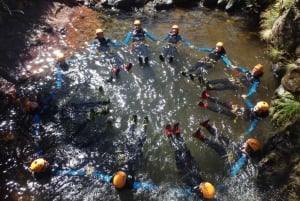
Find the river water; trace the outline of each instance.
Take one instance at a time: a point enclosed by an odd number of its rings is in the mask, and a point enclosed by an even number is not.
[[[168,123],[180,122],[181,133],[197,164],[202,177],[217,187],[217,200],[250,200],[262,200],[272,192],[263,192],[256,187],[255,178],[257,172],[256,163],[250,163],[237,177],[229,178],[230,165],[212,150],[191,135],[198,127],[198,122],[208,119],[225,135],[237,143],[240,135],[249,127],[249,122],[241,120],[236,122],[225,116],[211,112],[197,106],[202,88],[197,81],[192,81],[181,75],[180,71],[190,67],[202,56],[207,54],[181,45],[179,49],[179,56],[172,64],[160,62],[158,58],[164,44],[157,45],[149,41],[150,64],[142,67],[131,54],[128,48],[113,48],[112,51],[128,62],[132,62],[133,66],[130,72],[121,70],[119,78],[110,83],[105,82],[105,78],[110,74],[111,64],[105,60],[101,54],[74,63],[64,77],[63,87],[56,94],[56,101],[60,107],[71,102],[79,103],[99,100],[103,96],[98,90],[99,85],[104,87],[104,96],[110,98],[110,114],[104,117],[98,117],[84,127],[85,113],[78,113],[67,119],[58,114],[53,118],[47,118],[42,121],[41,146],[45,156],[51,164],[56,164],[61,169],[81,170],[90,167],[110,176],[118,165],[116,159],[125,144],[130,115],[138,115],[138,128],[143,117],[148,116],[150,122],[141,160],[135,177],[138,181],[158,185],[160,189],[151,191],[142,189],[117,192],[110,183],[90,176],[57,176],[36,180],[27,167],[35,157],[32,139],[33,128],[18,116],[18,111],[12,107],[8,116],[2,118],[2,127],[8,127],[15,132],[15,140],[2,144],[1,175],[1,191],[6,200],[93,200],[195,200],[193,196],[177,193],[186,188],[182,178],[176,171],[174,152],[171,148],[164,133],[164,126]],[[152,18],[143,16],[137,13],[133,16],[124,14],[116,16],[112,14],[108,20],[99,19],[103,23],[106,37],[123,41],[127,32],[132,29],[132,23],[135,18],[142,19],[143,26],[159,39],[167,34],[174,23],[180,26],[180,34],[193,44],[200,47],[214,47],[217,41],[223,41],[229,58],[233,64],[250,68],[259,62],[265,66],[265,72],[260,86],[256,94],[251,98],[252,102],[260,100],[270,101],[275,87],[275,81],[271,72],[271,64],[264,54],[264,45],[259,41],[255,30],[248,29],[243,17],[229,16],[222,11],[208,11],[195,8],[191,10],[178,9],[158,14]],[[26,86],[26,93],[31,94],[39,93],[45,96],[55,85],[55,74],[33,82]],[[264,143],[272,129],[269,118],[260,122],[251,135]],[[244,89],[237,91],[212,91],[211,95],[242,104],[241,94],[248,90]],[[207,75],[208,79],[230,76],[232,72],[220,61]],[[40,53],[38,63],[43,69],[54,70],[53,48],[51,53]],[[88,47],[73,54],[77,58],[87,57]],[[24,122],[24,126],[16,126],[13,119]],[[112,127],[106,126],[107,120],[112,121]],[[209,136],[208,132],[203,131],[205,135]],[[275,201],[277,194],[273,194]]]

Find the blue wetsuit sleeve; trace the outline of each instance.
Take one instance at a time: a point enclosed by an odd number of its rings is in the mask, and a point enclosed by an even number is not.
[[[240,72],[245,73],[249,72],[249,70],[243,67],[239,66],[235,69],[238,70]]]
[[[247,162],[247,158],[246,156],[242,156],[242,157],[238,159],[238,160],[233,166],[230,171],[230,172],[229,176],[232,177],[238,174],[241,169]]]
[[[254,94],[255,92],[256,94],[256,89],[257,89],[260,83],[257,79],[252,85],[247,94],[247,98],[248,97]]]
[[[154,42],[157,42],[157,40],[150,32],[146,31],[145,30],[145,35],[149,38]]]
[[[244,101],[248,107],[248,108],[252,109],[250,108],[254,108],[254,106],[251,102],[250,100],[246,99],[244,99]]]
[[[128,45],[128,43],[129,43],[132,36],[132,32],[129,32],[126,37],[123,43],[124,45]]]
[[[189,47],[190,45],[191,47],[191,43],[185,39],[185,38],[181,36],[180,39],[181,42],[185,44],[185,45]]]
[[[167,41],[167,40],[169,37],[169,35],[166,35],[165,37],[160,40],[163,42]]]
[[[228,58],[224,55],[222,55],[221,58],[224,63],[225,63],[228,68],[231,68],[232,64]]]
[[[123,44],[116,41],[110,40],[112,39],[107,39],[109,43],[113,45],[115,47],[122,47],[123,45]]]
[[[255,118],[251,121],[251,123],[249,127],[244,134],[244,136],[250,135],[251,133],[257,125],[259,121],[259,119]]]
[[[206,48],[196,47],[195,45],[194,49],[198,51],[207,52],[209,52],[213,50],[210,48]]]

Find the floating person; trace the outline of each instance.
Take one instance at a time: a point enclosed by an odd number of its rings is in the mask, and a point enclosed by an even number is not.
[[[210,125],[209,120],[207,120],[200,123],[200,125],[207,129],[207,130],[215,139],[206,138],[199,127],[196,132],[193,133],[193,136],[211,148],[222,158],[226,159],[230,164],[234,157],[238,158],[232,167],[229,174],[230,177],[237,175],[240,171],[248,162],[251,159],[259,158],[260,154],[261,146],[259,141],[253,138],[248,139],[238,147],[232,145],[229,138],[225,136],[217,130],[214,126]]]
[[[111,75],[107,80],[108,82],[112,81],[112,79],[117,77],[119,74],[121,68],[122,68],[126,71],[129,71],[132,67],[132,63],[126,63],[119,55],[112,52],[110,46],[111,45],[115,47],[120,47],[124,46],[123,44],[113,40],[109,38],[105,38],[104,36],[104,32],[103,30],[99,28],[100,29],[96,29],[96,36],[92,42],[91,41],[90,55],[96,54],[95,53],[95,49],[104,54],[104,59],[107,60],[111,67]]]
[[[250,102],[250,100],[243,98],[248,108],[246,110],[244,106],[243,106],[239,104],[235,104],[231,102],[226,102],[221,100],[217,97],[213,97],[208,94],[206,90],[204,90],[201,94],[201,98],[209,100],[211,103],[201,100],[198,104],[198,106],[205,108],[217,113],[223,114],[234,119],[234,123],[235,122],[240,118],[247,121],[249,120],[251,121],[250,125],[247,130],[243,133],[244,137],[251,134],[254,129],[257,125],[259,121],[265,118],[269,115],[269,104],[265,101],[258,101],[255,105]]]
[[[206,89],[209,90],[237,90],[240,88],[246,87],[250,89],[249,90],[247,94],[243,94],[241,95],[245,97],[249,97],[252,95],[256,92],[256,90],[260,84],[260,78],[262,77],[263,73],[263,65],[261,64],[256,64],[251,71],[243,67],[235,66],[232,65],[231,67],[234,71],[238,72],[233,74],[238,74],[228,78],[223,78],[211,80],[206,81]]]
[[[201,58],[195,65],[191,66],[188,70],[180,72],[184,76],[189,76],[192,81],[197,76],[200,83],[200,84],[204,84],[205,80],[204,76],[203,74],[214,67],[217,62],[221,59],[226,65],[226,66],[230,68],[232,64],[231,63],[226,56],[226,51],[224,47],[224,43],[222,42],[217,42],[215,48],[205,48],[192,46],[190,47],[196,50],[205,52],[209,52],[207,56]]]
[[[134,178],[135,172],[137,169],[137,165],[142,155],[142,151],[144,143],[146,139],[148,123],[149,123],[148,116],[143,119],[142,125],[142,129],[137,139],[136,143],[132,143],[127,140],[124,153],[122,156],[123,164],[120,164],[120,166],[113,176],[111,181],[115,188],[119,190],[127,188],[128,189],[130,189],[135,188],[134,183],[135,179]],[[133,115],[131,119],[127,139],[133,140],[136,132],[137,116]]]
[[[179,123],[175,123],[172,127],[169,123],[165,127],[165,134],[168,139],[169,143],[173,149],[175,153],[176,166],[180,173],[180,175],[183,175],[184,181],[191,189],[199,199],[214,199],[216,191],[214,186],[209,182],[203,180],[199,173],[198,169],[189,149],[187,147],[183,138],[180,133],[179,127]],[[173,134],[175,137],[174,139]]]
[[[128,45],[131,40],[132,43],[131,48],[135,56],[137,56],[138,60],[140,64],[148,64],[149,58],[149,51],[146,42],[146,36],[154,42],[158,43],[158,40],[149,32],[144,28],[142,28],[142,25],[140,20],[135,20],[133,24],[134,24],[134,29],[128,33],[123,43],[124,45]]]
[[[192,47],[190,42],[189,42],[182,37],[179,33],[179,26],[177,25],[173,25],[170,32],[160,41],[164,42],[168,41],[167,42],[166,46],[164,46],[162,51],[158,58],[162,61],[164,61],[166,57],[167,58],[168,58],[169,63],[173,62],[174,58],[178,55],[178,53],[177,49],[181,43],[178,42],[181,42],[187,46],[188,47]]]

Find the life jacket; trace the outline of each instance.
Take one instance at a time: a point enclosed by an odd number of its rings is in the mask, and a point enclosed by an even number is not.
[[[254,111],[254,108],[251,108],[250,110],[251,114],[250,115],[250,119],[255,119],[255,118],[260,120],[267,117],[269,115],[269,111],[268,110],[266,111],[261,112],[257,111]]]
[[[95,39],[97,39],[100,44],[100,48],[108,48],[109,47],[108,43],[110,42],[108,38],[108,40],[103,37],[103,38],[96,37]]]
[[[256,81],[260,82],[258,81],[260,81],[260,77],[264,74],[262,73],[258,74],[260,75],[255,76],[254,77],[250,71],[249,71],[247,72],[240,78],[240,82],[247,87],[249,87]]]
[[[221,49],[221,51],[219,51],[215,48],[213,48],[208,55],[209,58],[215,60],[213,61],[218,61],[221,57],[222,56],[226,54],[226,52],[224,48]]]
[[[175,44],[179,43],[177,42],[181,40],[181,36],[177,33],[177,34],[170,32],[168,35],[168,43]]]
[[[144,29],[142,29],[136,30],[136,29],[132,31],[132,41],[134,42],[145,41],[145,37],[146,31],[145,33]]]

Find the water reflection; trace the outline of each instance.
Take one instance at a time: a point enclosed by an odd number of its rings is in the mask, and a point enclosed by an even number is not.
[[[216,185],[218,191],[217,200],[260,200],[263,195],[257,190],[253,179],[256,174],[255,165],[251,165],[236,178],[228,180],[228,172],[230,167],[224,166],[223,160],[211,150],[200,143],[196,143],[191,134],[198,126],[198,121],[209,119],[218,127],[220,131],[232,139],[237,141],[240,134],[247,129],[249,122],[239,122],[235,124],[232,120],[209,111],[200,109],[197,105],[201,88],[198,84],[180,75],[180,71],[191,66],[204,54],[182,46],[178,49],[180,57],[175,59],[172,64],[161,62],[157,59],[163,46],[149,43],[150,57],[149,66],[139,65],[137,61],[126,48],[113,50],[124,60],[133,63],[133,68],[129,72],[121,71],[119,77],[109,84],[106,79],[110,74],[111,64],[105,60],[101,54],[88,58],[88,46],[83,53],[76,52],[75,57],[88,59],[79,60],[71,65],[70,70],[64,74],[63,86],[56,96],[58,105],[62,106],[71,102],[83,102],[99,100],[102,96],[98,90],[99,86],[104,86],[104,94],[111,99],[109,116],[97,118],[80,130],[80,126],[85,120],[85,114],[77,114],[67,121],[58,115],[53,119],[43,120],[42,147],[46,156],[52,159],[49,161],[65,169],[83,169],[87,167],[92,167],[109,175],[117,167],[116,160],[119,151],[125,140],[129,115],[136,114],[141,118],[148,115],[150,123],[149,131],[144,148],[143,162],[136,176],[139,181],[154,183],[162,187],[159,191],[150,192],[145,190],[118,192],[109,184],[88,176],[80,177],[57,176],[43,182],[37,181],[29,174],[28,167],[34,155],[29,125],[23,126],[20,133],[16,133],[17,139],[10,144],[4,144],[1,153],[4,157],[0,165],[2,172],[2,179],[1,188],[5,189],[7,200],[9,195],[16,200],[18,197],[29,198],[33,197],[40,200],[193,200],[193,196],[187,197],[181,196],[170,190],[171,187],[183,189],[186,187],[175,170],[175,163],[172,151],[169,146],[163,130],[165,123],[177,121],[181,122],[181,131],[193,156],[201,169],[201,173],[205,179]],[[145,20],[144,27],[150,30],[158,39],[168,33],[172,24],[179,24],[180,32],[189,41],[200,47],[214,47],[215,43],[220,40],[224,41],[228,56],[234,64],[250,67],[257,63],[262,63],[266,66],[270,66],[270,62],[263,56],[263,48],[253,33],[248,32],[241,22],[241,18],[229,17],[225,13],[216,11],[201,11],[197,9],[188,12],[180,10],[176,10],[159,14],[154,18]],[[110,23],[104,25],[106,35],[121,41],[132,26],[132,20],[137,16],[120,16],[117,18],[112,17]],[[262,80],[262,84],[253,100],[259,99],[270,100],[274,86],[273,79],[271,73],[266,72]],[[55,76],[48,76],[36,81],[26,88],[26,93],[33,94],[39,91],[45,92],[55,85]],[[37,70],[35,73],[46,74],[46,70],[54,72],[51,54],[41,52],[36,62],[45,71]],[[224,77],[231,74],[222,63],[218,63],[215,68],[208,74],[208,78]],[[251,136],[264,140],[262,133],[267,133],[271,127],[268,121],[262,121]],[[225,100],[235,100],[242,103],[240,96],[230,91],[216,92],[214,94]],[[17,127],[14,114],[0,123],[9,127]],[[113,120],[113,127],[105,127],[105,123],[107,119]]]

